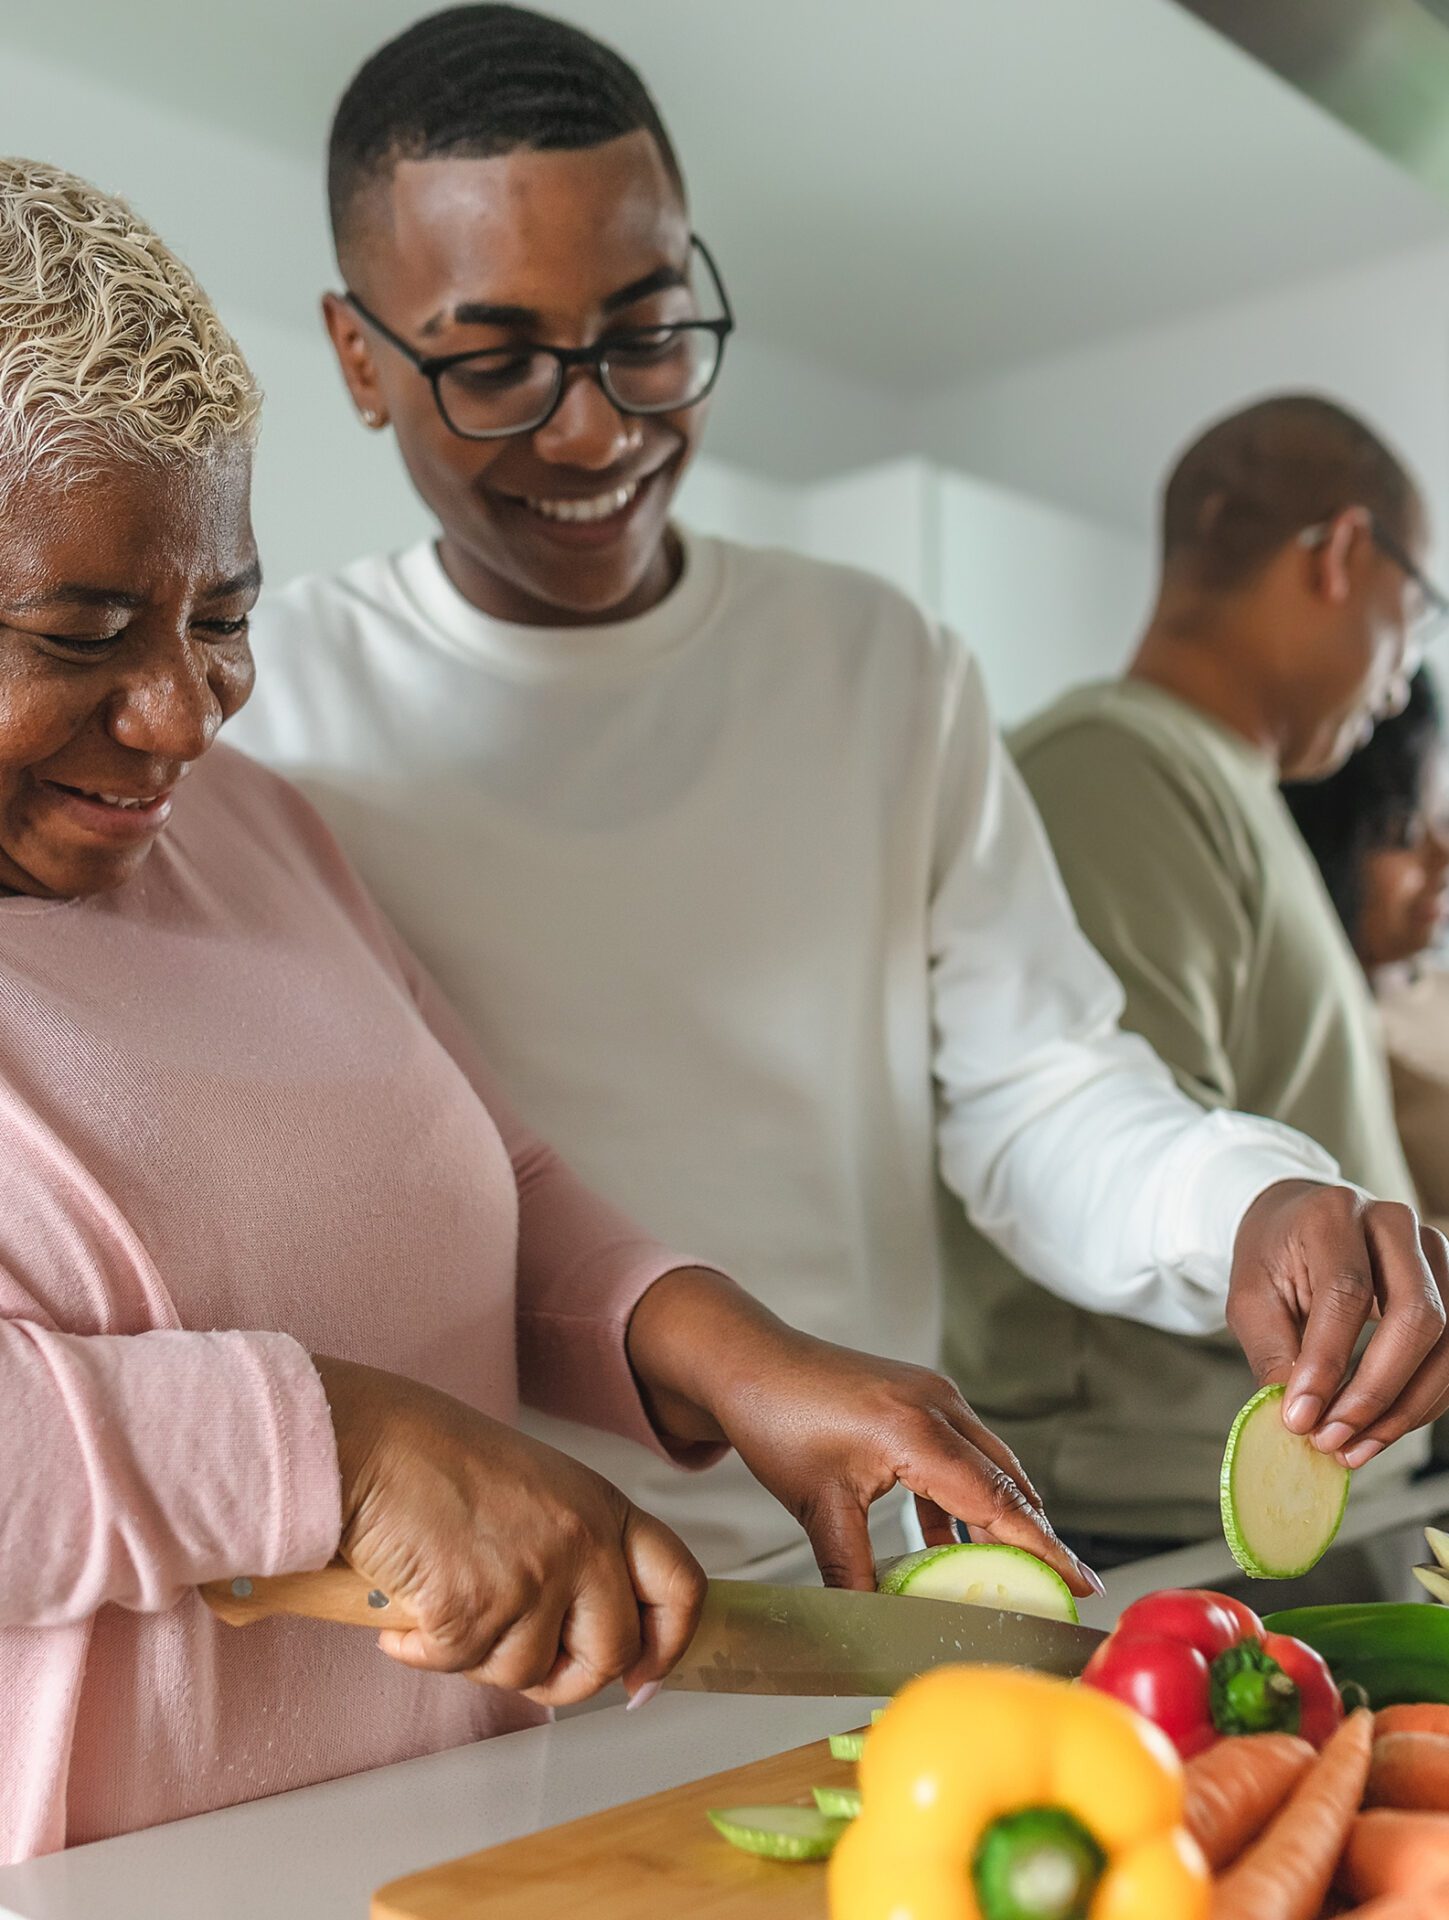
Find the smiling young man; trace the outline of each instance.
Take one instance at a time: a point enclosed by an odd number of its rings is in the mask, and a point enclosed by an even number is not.
[[[1182,1332],[1232,1324],[1260,1373],[1290,1378],[1291,1421],[1304,1430],[1331,1416],[1369,1448],[1432,1415],[1449,1392],[1443,1245],[1402,1208],[1360,1204],[1317,1148],[1267,1123],[1196,1109],[1142,1044],[1118,1032],[1119,988],[1076,929],[1038,826],[992,727],[976,666],[961,646],[885,585],[848,571],[690,536],[670,522],[671,499],[699,437],[731,321],[724,288],[691,226],[680,167],[651,99],[631,67],[579,30],[516,8],[481,5],[425,19],[369,60],[346,91],[331,132],[330,199],[344,290],[326,298],[326,322],[359,417],[392,434],[440,538],[273,596],[255,618],[259,689],[238,736],[301,780],[480,1038],[523,1109],[604,1193],[736,1273],[772,1306],[817,1335],[928,1364],[939,1350],[944,1182],[1015,1256],[1072,1301]],[[804,1572],[804,1542],[736,1460],[687,1486],[628,1444],[556,1425],[547,1429],[676,1526],[713,1571]],[[1352,1386],[1342,1381],[1377,1288],[1386,1314]],[[898,1525],[883,1513],[878,1546],[900,1547]]]

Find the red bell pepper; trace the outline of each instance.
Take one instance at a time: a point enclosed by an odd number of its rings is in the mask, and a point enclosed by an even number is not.
[[[1325,1660],[1307,1645],[1288,1636],[1267,1633],[1258,1617],[1241,1602],[1206,1590],[1165,1590],[1135,1602],[1124,1611],[1113,1634],[1096,1650],[1082,1677],[1084,1683],[1117,1697],[1150,1719],[1170,1737],[1184,1759],[1203,1751],[1225,1736],[1271,1731],[1297,1733],[1320,1748],[1343,1718],[1342,1701]]]

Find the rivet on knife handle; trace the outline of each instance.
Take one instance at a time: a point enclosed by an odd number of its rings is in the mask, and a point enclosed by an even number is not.
[[[199,1590],[208,1606],[230,1625],[241,1626],[279,1614],[307,1617],[345,1625],[406,1630],[417,1624],[404,1604],[391,1599],[345,1563],[336,1562],[321,1571],[268,1577],[241,1577],[204,1583]]]

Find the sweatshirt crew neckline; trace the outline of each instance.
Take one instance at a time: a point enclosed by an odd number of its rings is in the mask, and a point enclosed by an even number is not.
[[[684,561],[678,580],[660,602],[645,613],[626,620],[568,627],[553,627],[501,621],[480,610],[463,595],[445,572],[435,540],[424,541],[394,557],[391,564],[398,588],[416,616],[458,657],[526,678],[542,679],[580,674],[606,673],[656,659],[675,651],[702,629],[721,593],[724,567],[720,544],[675,528]]]

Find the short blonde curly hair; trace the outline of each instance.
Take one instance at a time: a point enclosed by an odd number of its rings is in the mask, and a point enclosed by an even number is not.
[[[237,345],[191,273],[127,205],[63,170],[26,159],[0,157],[0,486],[33,475],[83,478],[109,460],[173,462],[201,456],[225,444],[254,445],[259,419],[261,392]]]

